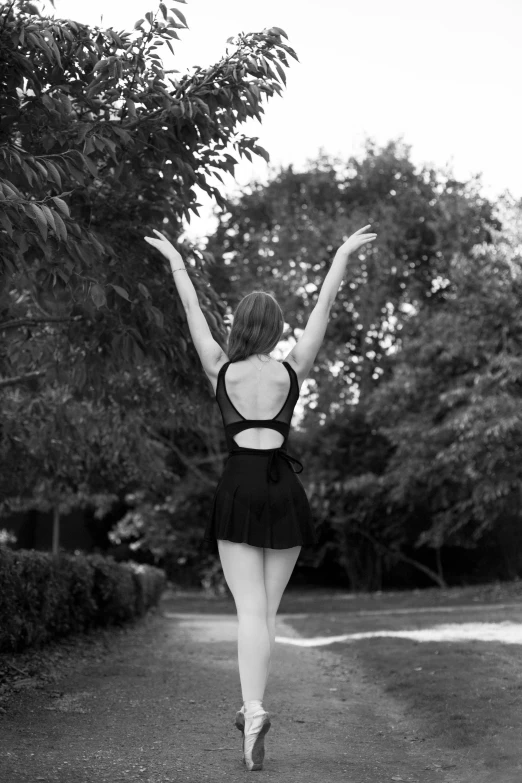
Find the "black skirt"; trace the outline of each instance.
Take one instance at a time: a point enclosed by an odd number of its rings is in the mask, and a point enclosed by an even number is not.
[[[251,449],[237,446],[229,452],[223,473],[215,490],[211,512],[204,532],[203,541],[214,553],[218,552],[216,538],[274,549],[285,549],[299,545],[306,547],[314,545],[317,540],[311,508],[304,487],[296,473],[303,471],[302,463],[287,453],[284,448],[272,449]],[[301,468],[295,472],[294,464]]]

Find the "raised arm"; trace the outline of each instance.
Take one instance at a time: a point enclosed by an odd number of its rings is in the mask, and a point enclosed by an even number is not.
[[[167,237],[155,228],[153,230],[157,237],[144,237],[145,241],[152,246],[159,250],[162,254],[169,262],[177,289],[181,300],[185,309],[192,304],[199,305],[195,288],[188,274],[183,260],[180,254]]]
[[[211,381],[217,379],[218,366],[224,354],[222,348],[213,337],[204,314],[200,307],[196,290],[187,272],[182,257],[169,240],[157,230],[153,229],[157,237],[145,237],[146,241],[161,252],[169,262],[172,270],[175,283],[186,314],[190,334],[204,370]]]
[[[305,330],[294,347],[285,359],[292,361],[300,384],[308,376],[324,338],[332,306],[344,276],[348,259],[351,254],[355,252],[363,245],[374,240],[378,236],[374,233],[364,233],[372,224],[368,224],[351,235],[347,241],[337,250],[330,268],[323,282],[316,304],[309,317]]]

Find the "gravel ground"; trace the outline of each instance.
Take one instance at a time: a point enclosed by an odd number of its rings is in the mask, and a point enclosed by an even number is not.
[[[97,783],[125,781],[155,783],[200,783],[205,780],[235,782],[248,774],[241,765],[241,738],[233,722],[241,701],[237,663],[235,614],[190,611],[180,598],[167,593],[158,610],[131,627],[66,642],[43,651],[3,659],[4,665],[16,665],[19,671],[0,710],[0,780],[10,783],[42,781],[61,783]],[[473,756],[438,747],[413,720],[407,709],[364,671],[364,661],[345,650],[342,656],[325,648],[309,648],[280,643],[276,647],[264,703],[272,716],[272,727],[266,739],[265,778],[290,783],[338,783],[383,783],[390,780],[418,783],[491,783]],[[282,637],[298,637],[290,615],[279,615],[277,634]],[[36,661],[41,663],[39,675],[30,673]]]

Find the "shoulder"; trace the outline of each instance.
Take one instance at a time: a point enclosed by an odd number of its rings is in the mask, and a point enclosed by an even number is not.
[[[211,383],[215,395],[216,392],[217,380],[220,372],[225,365],[230,361],[224,352],[222,352],[218,359],[205,369],[205,372]]]
[[[296,361],[292,353],[289,353],[283,361],[296,373],[298,385],[299,390],[307,374],[305,368],[301,367]]]

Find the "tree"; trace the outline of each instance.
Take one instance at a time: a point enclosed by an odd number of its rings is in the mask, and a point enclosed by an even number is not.
[[[36,509],[54,512],[53,551],[57,553],[59,542],[59,517],[75,508],[89,506],[102,516],[122,494],[146,487],[148,497],[166,494],[179,479],[168,467],[168,448],[144,429],[141,411],[127,410],[115,401],[110,405],[97,405],[88,400],[76,400],[72,394],[64,394],[62,389],[47,388],[43,393],[29,401],[23,396],[9,397],[4,405],[0,446],[2,469],[0,483],[0,511]]]
[[[268,281],[286,313],[291,313],[290,332],[300,333],[336,249],[346,235],[370,221],[379,240],[352,261],[334,306],[326,337],[314,370],[302,426],[310,480],[308,488],[316,519],[321,522],[319,550],[311,556],[316,567],[326,562],[340,564],[354,588],[377,589],[388,572],[401,561],[439,585],[446,581],[440,561],[440,541],[421,535],[431,529],[438,508],[430,504],[420,477],[424,464],[435,485],[431,451],[426,451],[421,418],[411,430],[410,396],[401,373],[414,373],[425,339],[407,341],[415,328],[421,332],[441,317],[449,336],[462,327],[446,303],[462,293],[457,258],[467,262],[470,277],[479,263],[475,248],[492,253],[505,217],[480,193],[480,178],[460,183],[447,171],[413,167],[407,146],[392,141],[380,150],[369,140],[363,157],[345,162],[321,156],[300,173],[289,167],[275,174],[266,186],[253,182],[250,191],[230,205],[206,247],[224,262],[210,271],[218,292],[233,282],[232,302],[248,286],[262,287]],[[448,379],[428,354],[426,387],[418,392],[431,416],[431,393],[447,389]],[[488,297],[488,278],[477,276],[477,288]],[[476,335],[464,332],[469,351],[474,351]]]
[[[424,525],[416,527],[415,546],[427,545],[439,551],[444,544],[472,548],[488,533],[514,520],[520,528],[522,471],[519,456],[522,445],[522,255],[522,204],[504,200],[499,207],[505,226],[504,233],[496,232],[494,246],[485,243],[476,246],[471,254],[456,253],[451,260],[450,282],[437,308],[424,307],[404,330],[401,351],[394,357],[392,375],[372,396],[367,409],[371,421],[393,445],[393,455],[386,469],[383,485],[388,503],[426,507]]]
[[[267,185],[252,183],[250,190],[232,203],[220,217],[217,231],[209,238],[207,249],[224,262],[210,271],[213,286],[223,294],[232,282],[231,305],[246,287],[269,285],[285,309],[292,315],[291,331],[302,329],[337,248],[351,232],[370,222],[379,239],[350,261],[346,278],[332,311],[330,324],[314,377],[321,395],[330,393],[338,404],[367,396],[383,375],[389,354],[400,340],[402,326],[421,303],[441,298],[441,280],[447,279],[449,261],[456,249],[466,253],[477,243],[491,241],[491,230],[500,228],[491,203],[480,194],[480,181],[458,182],[449,172],[415,167],[409,157],[410,147],[394,140],[380,149],[369,139],[361,159],[335,160],[323,154],[302,172],[295,172],[291,166],[275,173]],[[338,362],[341,368],[333,383],[329,366]]]
[[[163,229],[173,237],[180,233],[182,219],[197,211],[195,184],[214,197],[222,207],[227,202],[213,183],[221,170],[233,172],[236,159],[229,150],[242,156],[267,155],[254,139],[238,134],[238,126],[249,117],[261,118],[263,100],[280,91],[288,54],[296,56],[279,27],[238,37],[232,50],[215,65],[174,78],[163,68],[159,53],[187,26],[184,15],[174,6],[169,13],[164,4],[138,21],[133,32],[120,32],[40,16],[30,2],[15,0],[0,6],[0,81],[5,85],[0,102],[0,218],[2,246],[0,274],[19,296],[4,315],[8,324],[28,318],[37,330],[43,318],[63,317],[71,351],[66,360],[76,385],[81,388],[87,381],[100,392],[107,362],[130,365],[146,358],[175,367],[187,379],[196,359],[185,338],[185,320],[173,280],[165,277],[166,265],[149,252],[142,238],[147,226],[167,222]],[[184,248],[202,308],[219,340],[224,338],[220,303],[205,278],[211,258],[195,249]],[[60,376],[55,362],[45,367],[5,367],[15,377],[45,369],[48,382]]]
[[[0,240],[0,389],[4,409],[0,422],[1,498],[7,508],[29,502],[63,511],[69,503],[82,504],[112,496],[116,488],[147,486],[147,499],[168,494],[180,473],[197,470],[196,463],[212,438],[203,430],[206,383],[196,353],[188,338],[186,319],[170,270],[142,239],[157,224],[174,240],[197,207],[196,185],[214,197],[221,206],[227,204],[218,187],[221,171],[233,172],[238,156],[269,155],[256,141],[238,132],[247,117],[262,119],[264,101],[281,92],[288,55],[298,59],[280,27],[237,37],[217,64],[181,75],[164,67],[160,56],[188,25],[177,5],[168,9],[162,2],[129,32],[106,29],[41,15],[34,4],[21,0],[0,4]],[[185,244],[182,249],[202,307],[217,340],[224,342],[223,304],[208,284],[208,270],[214,262],[210,255]],[[178,430],[189,429],[187,453],[174,442]],[[201,428],[195,419],[193,405],[202,403]]]

